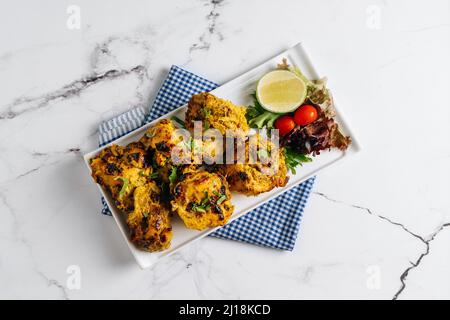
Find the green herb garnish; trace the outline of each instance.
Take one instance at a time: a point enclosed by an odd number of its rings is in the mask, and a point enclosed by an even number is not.
[[[196,212],[206,213],[206,208],[202,206],[195,203],[192,206],[192,210]]]
[[[201,206],[205,207],[205,209],[209,209],[210,201],[210,199],[207,191],[204,191],[205,197],[201,202]]]
[[[148,175],[146,174],[141,170],[140,172],[139,170],[139,175],[142,177],[147,177],[151,179],[157,179],[159,177],[159,173],[158,172],[154,172]]]
[[[159,177],[159,173],[158,172],[154,172],[150,174],[149,177],[149,178],[154,179],[160,178]]]
[[[211,112],[209,109],[201,108],[200,111],[203,117],[206,118],[210,116]]]
[[[188,141],[184,143],[189,151],[193,151],[197,149],[201,145],[197,146],[197,144],[196,140],[191,137],[190,137]]]
[[[191,208],[193,211],[198,212],[204,213],[208,211],[211,207],[211,200],[209,196],[207,191],[204,191],[205,197],[200,203],[192,203]]]
[[[216,202],[216,204],[220,204],[227,199],[227,196],[224,194],[220,194],[219,192],[215,191],[212,192],[218,197],[218,198]]]
[[[202,108],[201,107],[200,112],[204,118],[203,125],[204,130],[208,130],[210,128],[210,124],[207,118],[211,115],[211,111],[208,109]]]
[[[286,165],[294,175],[296,172],[295,168],[299,165],[301,166],[302,164],[307,162],[311,162],[312,160],[311,158],[303,154],[300,154],[296,152],[289,148],[284,148],[285,159]]]
[[[151,164],[152,168],[156,169],[157,167],[158,169],[158,164],[156,158],[156,153],[154,153],[151,158]]]
[[[216,203],[219,205],[228,198],[227,197],[225,194],[224,194],[220,196]]]
[[[129,180],[128,178],[120,177],[120,176],[113,179],[115,180],[121,180],[123,182],[122,187],[119,193],[119,197],[122,197],[126,192],[128,188],[129,184]]]
[[[174,183],[177,179],[177,169],[174,165],[171,169],[171,174],[170,172],[169,179],[170,183]]]
[[[185,125],[184,121],[179,118],[176,116],[172,116],[171,119],[172,120],[177,123],[183,128],[186,128]]]

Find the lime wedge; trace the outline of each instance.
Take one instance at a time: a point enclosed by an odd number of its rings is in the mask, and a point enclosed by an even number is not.
[[[285,70],[275,70],[264,75],[258,82],[256,93],[259,103],[267,110],[276,113],[285,113],[293,111],[303,103],[306,98],[307,92],[307,87],[304,81],[292,72]]]

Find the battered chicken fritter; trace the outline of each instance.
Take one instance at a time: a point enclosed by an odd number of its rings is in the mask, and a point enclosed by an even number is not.
[[[225,225],[233,212],[234,208],[230,200],[231,196],[226,179],[220,173],[212,173],[201,170],[187,172],[181,176],[173,189],[172,209],[181,217],[187,228],[199,230]]]
[[[112,194],[114,198],[119,195],[120,187],[121,183],[116,178],[121,172],[120,164],[119,163],[124,151],[123,147],[116,145],[112,145],[112,146],[104,149],[100,152],[98,156],[90,160],[90,164],[92,171],[92,176],[97,183],[103,186]]]
[[[144,185],[149,180],[152,175],[153,170],[146,159],[146,154],[142,144],[138,143],[132,143],[125,147],[114,145],[105,149],[95,158],[91,160],[92,175],[95,181],[106,188],[111,194],[118,208],[126,212],[132,211],[134,206],[133,199],[133,192],[136,187]]]
[[[227,130],[237,131],[241,130],[244,135],[250,130],[245,116],[246,112],[246,107],[237,106],[229,101],[219,98],[209,93],[204,92],[192,96],[188,104],[185,121],[186,128],[190,130],[194,129],[194,121],[202,121],[204,129],[210,128],[214,128],[220,131],[223,136],[225,136]]]
[[[149,157],[144,144],[140,142],[133,142],[129,144],[124,148],[123,156],[122,161],[123,164],[129,167],[142,168],[151,167],[151,164],[148,157]]]
[[[283,149],[276,150],[273,144],[259,135],[255,135],[248,140],[245,145],[245,162],[241,163],[229,164],[222,166],[222,169],[227,178],[231,190],[249,195],[257,195],[261,193],[269,191],[276,187],[282,187],[286,185],[289,179],[287,175],[287,169]]]
[[[170,220],[169,211],[161,202],[160,196],[161,192],[160,188],[154,182],[150,182],[142,186],[137,187],[134,191],[134,210],[127,216],[127,222],[130,232],[131,241],[141,248],[148,251],[160,251],[168,248],[173,235]]]
[[[143,137],[139,140],[147,149],[150,148],[154,151],[154,159],[156,164],[161,167],[165,165],[170,161],[171,157],[171,152],[174,147],[182,140],[182,136],[176,134],[176,128],[172,122],[168,119],[164,119],[149,128]]]
[[[153,251],[159,251],[165,249],[169,246],[172,235],[168,209],[160,202],[161,190],[154,181],[153,169],[148,160],[147,152],[141,142],[136,142],[123,147],[114,145],[101,151],[99,155],[91,160],[92,175],[96,182],[105,187],[111,194],[118,208],[128,214],[127,223],[130,229],[131,241],[144,250]]]
[[[203,135],[202,139],[193,139],[187,131],[184,137],[177,129],[170,120],[164,119],[148,129],[144,136],[139,140],[147,149],[148,154],[154,158],[153,162],[160,168],[169,168],[173,165],[190,164],[190,163],[201,164],[203,161],[209,164],[220,161],[220,164],[223,160],[223,148],[222,137],[215,137],[212,133],[207,135]]]

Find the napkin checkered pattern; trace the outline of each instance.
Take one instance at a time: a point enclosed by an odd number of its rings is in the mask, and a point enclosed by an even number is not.
[[[315,177],[307,180],[298,186],[246,214],[212,233],[211,236],[224,239],[233,240],[279,249],[291,251],[294,247],[298,233],[303,212],[313,186]],[[158,92],[153,105],[148,115],[142,107],[134,108],[112,119],[101,124],[99,128],[99,141],[101,147],[126,134],[188,102],[192,95],[200,92],[212,90],[219,85],[176,66],[172,66],[165,81]],[[103,207],[102,214],[112,215],[106,203],[102,198]]]

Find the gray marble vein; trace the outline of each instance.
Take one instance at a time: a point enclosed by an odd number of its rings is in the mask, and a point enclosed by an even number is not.
[[[425,251],[420,254],[416,261],[412,262],[410,266],[400,275],[400,279],[401,285],[397,292],[393,295],[393,300],[397,300],[402,292],[406,289],[406,282],[408,275],[411,271],[419,266],[423,258],[430,253],[430,244],[441,231],[445,228],[450,226],[450,223],[445,223],[439,226],[436,231],[432,233],[429,237],[425,237],[417,234],[409,230],[404,224],[394,221],[387,217],[378,214],[373,212],[370,208],[364,207],[359,205],[351,204],[338,200],[332,198],[323,193],[315,191],[313,194],[320,196],[332,202],[347,205],[352,207],[358,209],[362,210],[387,222],[391,224],[399,227],[406,232],[414,237],[418,239],[425,244]]]
[[[206,17],[207,23],[205,30],[199,37],[197,42],[191,45],[189,49],[190,54],[194,51],[201,50],[208,51],[214,38],[215,38],[219,41],[223,41],[224,37],[223,34],[218,27],[218,20],[221,14],[220,10],[226,2],[223,0],[209,0],[207,3],[208,7],[210,10]]]
[[[401,294],[406,289],[407,285],[407,278],[411,271],[418,267],[422,261],[426,256],[430,254],[431,244],[432,242],[440,232],[444,230],[445,228],[450,226],[450,223],[444,223],[433,233],[430,235],[428,239],[424,240],[424,242],[426,245],[426,249],[424,252],[420,254],[417,260],[413,262],[411,262],[411,266],[406,269],[400,276],[401,286],[398,291],[397,291],[393,297],[393,300],[397,300]]]
[[[29,113],[47,106],[49,102],[60,99],[66,99],[77,95],[84,90],[97,83],[106,80],[118,78],[131,73],[145,74],[145,66],[139,65],[127,70],[109,70],[102,74],[96,74],[76,80],[53,92],[48,93],[42,96],[32,97],[20,97],[18,98],[10,104],[2,108],[3,112],[0,112],[0,120],[4,120],[13,119],[25,113]]]

